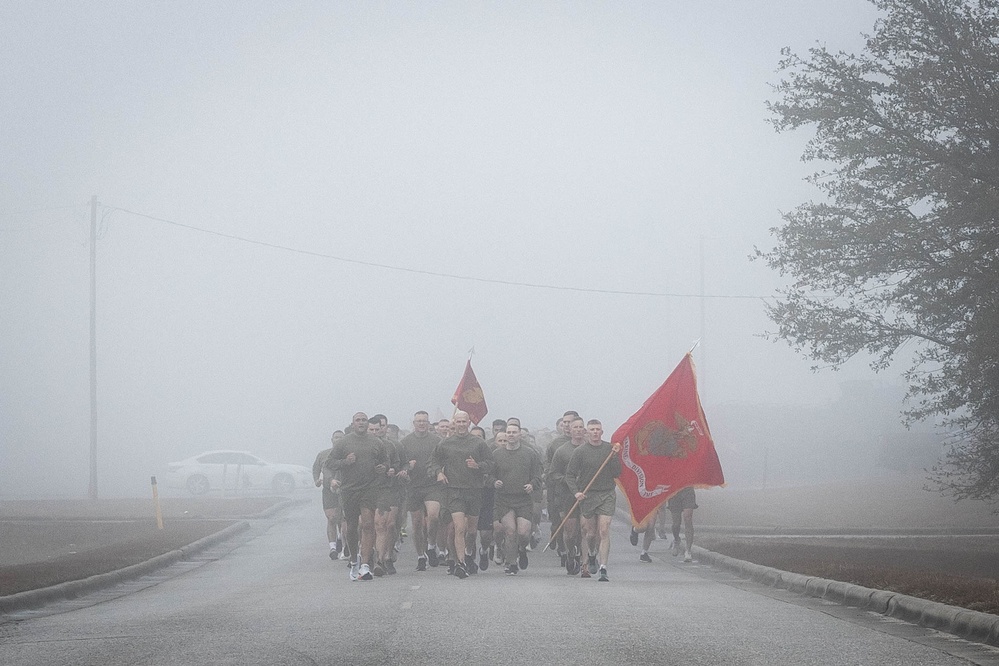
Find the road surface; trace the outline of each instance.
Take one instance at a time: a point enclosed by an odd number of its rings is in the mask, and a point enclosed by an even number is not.
[[[198,561],[178,564],[155,577],[80,599],[0,618],[0,664],[16,666],[175,664],[237,665],[362,664],[508,665],[545,664],[758,664],[799,666],[817,664],[941,665],[974,663],[999,664],[999,651],[872,614],[760,586],[697,563],[685,564],[668,555],[661,541],[650,565],[638,562],[638,551],[628,543],[626,523],[615,520],[609,584],[565,576],[553,553],[532,553],[528,570],[508,577],[496,565],[463,581],[445,574],[443,567],[416,573],[411,539],[405,543],[396,575],[367,582],[349,582],[345,564],[328,559],[322,511],[318,504],[298,505],[276,517],[257,521],[245,537],[212,549]]]

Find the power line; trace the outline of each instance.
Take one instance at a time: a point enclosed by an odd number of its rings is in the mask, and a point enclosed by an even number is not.
[[[379,263],[296,248],[207,229],[117,207],[108,207],[112,210],[206,234],[293,253],[386,270],[475,282],[561,291],[618,295],[658,297],[728,299],[748,300],[765,300],[763,296],[692,294],[601,289],[505,280],[432,271]]]

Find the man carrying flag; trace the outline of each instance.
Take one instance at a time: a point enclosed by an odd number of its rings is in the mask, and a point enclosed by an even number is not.
[[[477,426],[487,413],[487,408],[482,390],[468,360],[463,376],[451,400],[456,409],[467,413],[470,419]]]
[[[623,470],[616,482],[629,501],[634,530],[645,530],[655,518],[657,511],[665,502],[685,488],[704,488],[724,485],[723,474],[697,393],[693,361],[689,351],[662,385],[645,402],[640,409],[615,431],[612,441],[621,443],[620,458]]]

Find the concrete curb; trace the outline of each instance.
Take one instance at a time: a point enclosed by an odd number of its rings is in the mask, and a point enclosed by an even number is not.
[[[0,614],[40,606],[52,601],[75,598],[83,594],[148,574],[158,569],[188,558],[192,555],[248,529],[250,525],[245,519],[176,550],[171,551],[128,567],[78,580],[61,583],[47,587],[4,596],[0,596]],[[273,507],[262,513],[268,513]]]
[[[955,635],[963,639],[999,647],[999,616],[975,611],[887,591],[868,588],[848,583],[787,572],[735,559],[694,545],[694,550],[699,560],[768,586],[878,613],[903,621]]]

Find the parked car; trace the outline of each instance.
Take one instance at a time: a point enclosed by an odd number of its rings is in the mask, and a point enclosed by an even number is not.
[[[297,489],[314,487],[311,469],[301,465],[270,463],[249,452],[229,450],[218,450],[205,452],[177,462],[168,463],[164,482],[167,487],[185,489],[194,495],[202,495],[213,490],[218,490],[237,493],[263,491],[288,494]]]

